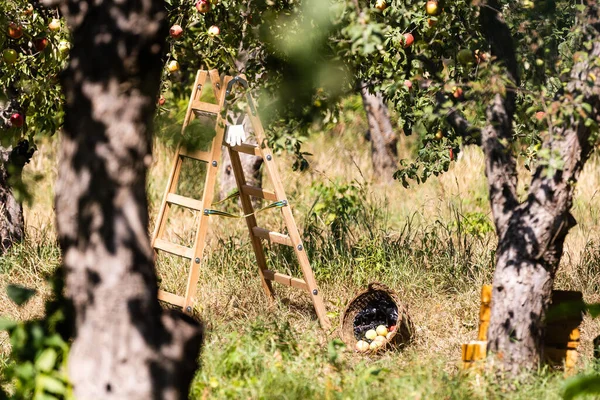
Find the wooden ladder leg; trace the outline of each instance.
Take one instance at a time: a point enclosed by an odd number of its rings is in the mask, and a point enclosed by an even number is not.
[[[193,256],[190,262],[190,270],[187,283],[183,309],[184,312],[189,313],[192,311],[192,306],[196,292],[200,271],[200,266],[202,261],[209,221],[209,215],[202,213],[196,234],[195,243],[193,247]],[[209,209],[213,201],[218,165],[221,158],[221,151],[225,129],[225,122],[220,113],[217,115],[215,128],[216,134],[212,142],[211,149],[211,156],[212,162],[206,165],[208,169],[202,198],[203,210]],[[221,85],[221,92],[215,95],[219,100],[219,105],[222,111],[225,104],[225,98],[224,91],[231,77],[226,77]]]
[[[232,168],[240,195],[240,199],[248,228],[253,249],[258,263],[261,282],[264,291],[270,301],[274,299],[274,291],[272,287],[271,281],[265,278],[264,271],[268,269],[267,266],[263,246],[260,238],[254,235],[253,228],[257,226],[256,218],[253,213],[254,211],[250,197],[242,192],[242,186],[246,184],[244,173],[240,158],[238,153],[227,146],[231,161]]]
[[[151,244],[153,248],[156,240],[162,238],[166,225],[168,214],[170,210],[170,205],[166,202],[168,194],[176,192],[181,170],[183,160],[180,154],[181,147],[179,145],[176,150],[167,184],[167,188],[163,197],[159,211],[156,225],[152,237]],[[192,89],[188,106],[182,127],[182,134],[193,118],[192,105],[194,101],[201,96],[203,86],[207,77],[207,72],[199,70],[197,73],[194,85]]]
[[[167,197],[169,193],[175,193],[179,179],[181,170],[182,160],[179,153],[179,147],[175,154],[167,184],[167,189],[164,194],[158,214],[156,225],[152,237],[151,244],[154,249],[156,239],[162,238],[165,229],[168,216],[170,210],[170,206],[167,201]]]
[[[297,257],[315,309],[321,325],[323,329],[327,330],[331,327],[321,293],[318,287],[305,250],[303,245],[289,204],[281,209],[288,232],[293,244],[295,253]],[[252,110],[248,106],[247,111],[254,129],[257,141],[263,155],[264,164],[267,174],[273,183],[274,189],[278,200],[286,199],[285,191],[276,165],[271,151],[267,146],[263,127],[261,121],[257,115],[252,114]]]

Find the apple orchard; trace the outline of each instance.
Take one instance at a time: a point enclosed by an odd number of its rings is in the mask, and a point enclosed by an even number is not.
[[[343,97],[360,93],[368,115],[375,109],[386,110],[369,121],[373,153],[384,152],[393,168],[388,174],[405,187],[422,183],[447,171],[465,145],[481,145],[486,158],[486,172],[492,216],[498,237],[494,281],[494,299],[490,328],[489,350],[505,355],[502,362],[512,373],[539,365],[543,320],[567,232],[575,223],[570,211],[575,183],[597,142],[599,52],[596,27],[598,12],[595,2],[545,1],[377,0],[261,0],[257,1],[207,0],[188,1],[165,0],[169,28],[166,43],[156,95],[158,125],[162,118],[173,118],[189,94],[189,89],[198,68],[215,69],[228,74],[244,73],[259,102],[274,150],[289,150],[297,156],[296,168],[309,168],[301,144],[307,135],[328,130],[337,122]],[[13,0],[0,3],[0,48],[2,52],[0,144],[6,153],[21,152],[20,168],[27,162],[39,137],[57,132],[63,123],[63,97],[57,79],[68,62],[70,34],[58,10]],[[416,144],[410,159],[397,159],[397,134],[414,135]],[[533,173],[525,196],[517,194],[517,161]],[[375,136],[374,127],[391,126],[388,138]],[[13,186],[23,192],[18,180],[5,178],[0,187]],[[4,246],[19,237],[1,238]],[[9,162],[2,167],[7,171],[16,168]]]

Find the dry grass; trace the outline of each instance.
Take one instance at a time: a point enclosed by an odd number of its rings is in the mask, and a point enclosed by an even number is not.
[[[376,360],[365,361],[346,352],[343,367],[335,366],[325,358],[316,358],[304,365],[298,359],[307,356],[301,351],[283,364],[291,370],[311,380],[310,368],[316,368],[318,386],[338,385],[323,379],[322,372],[349,381],[342,392],[358,396],[363,389],[360,373],[375,365],[393,369],[390,381],[397,379],[399,387],[408,388],[407,397],[426,398],[440,385],[436,380],[456,377],[460,343],[476,337],[479,288],[491,279],[494,235],[484,232],[478,236],[460,234],[456,228],[474,213],[490,216],[481,150],[468,147],[449,172],[422,185],[406,189],[397,185],[373,185],[368,146],[361,137],[366,126],[360,114],[352,115],[333,132],[314,136],[305,148],[313,154],[310,171],[302,174],[290,171],[291,162],[285,156],[279,159],[281,174],[298,222],[304,229],[311,220],[306,217],[318,194],[311,190],[317,182],[358,182],[366,191],[365,203],[379,209],[377,232],[366,239],[356,226],[354,254],[338,252],[335,258],[319,259],[319,249],[314,249],[316,271],[330,314],[336,324],[347,301],[367,282],[377,280],[393,286],[407,304],[417,329],[416,342],[403,352],[387,354]],[[215,219],[211,223],[205,263],[201,271],[196,310],[208,324],[209,332],[203,358],[204,366],[194,386],[195,396],[229,396],[214,379],[227,382],[234,387],[239,378],[223,377],[222,369],[232,340],[246,350],[242,355],[253,357],[244,340],[257,325],[290,323],[290,332],[295,332],[299,346],[318,354],[327,354],[326,344],[330,338],[321,332],[307,297],[297,291],[278,287],[278,300],[272,305],[268,304],[261,289],[243,220]],[[0,262],[0,288],[13,281],[42,291],[26,308],[17,309],[0,290],[0,314],[27,320],[41,315],[43,299],[48,295],[42,276],[58,265],[59,257],[55,241],[52,198],[56,169],[57,142],[53,139],[43,142],[26,171],[26,178],[32,185],[34,201],[26,207],[27,241]],[[581,177],[574,205],[574,214],[579,223],[569,234],[557,287],[582,290],[587,301],[598,301],[600,211],[600,197],[597,193],[600,181],[599,159],[595,157],[586,167]],[[151,218],[155,217],[166,182],[173,152],[157,141],[148,184]],[[163,288],[182,294],[185,288],[187,263],[171,257],[160,256],[157,266]],[[166,234],[168,240],[190,245],[199,214],[178,209],[173,215]],[[586,318],[582,327],[582,369],[592,356],[592,339],[600,333],[600,323]],[[190,195],[201,192],[200,170],[196,167],[185,178],[180,189]],[[545,396],[556,397],[558,384],[540,378],[535,389],[523,390],[524,397],[543,392]],[[282,272],[296,272],[295,264],[274,247],[268,255]],[[458,389],[479,397],[490,396],[490,389],[478,381],[466,380],[467,389],[458,384]],[[277,212],[266,212],[259,216],[260,226],[282,229]],[[258,398],[262,395],[254,391],[265,378],[258,374],[252,390],[241,384],[243,397]],[[9,349],[6,335],[0,336],[0,351],[5,354]],[[412,372],[421,377],[414,386],[405,379]],[[408,141],[402,140],[401,155],[408,157]],[[272,374],[281,367],[274,364]]]

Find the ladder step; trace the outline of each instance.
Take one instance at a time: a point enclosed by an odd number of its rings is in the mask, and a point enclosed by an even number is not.
[[[272,232],[266,229],[258,227],[253,227],[252,230],[255,236],[259,237],[259,238],[267,240],[271,242],[289,246],[293,246],[293,244],[290,237],[287,235],[275,232]]]
[[[175,194],[176,193],[168,193],[166,200],[168,203],[177,205],[191,209],[199,211],[203,211],[202,201],[187,197]]]
[[[212,161],[211,158],[211,153],[206,151],[194,150],[189,150],[182,148],[179,151],[180,156],[182,156],[204,162],[208,163]]]
[[[247,185],[242,185],[242,193],[248,195],[255,197],[260,198],[267,200],[276,201],[278,200],[276,195],[274,192],[253,186]]]
[[[231,146],[230,148],[235,151],[243,153],[257,156],[262,157],[262,154],[260,150],[257,145],[253,145],[243,143],[237,146]]]
[[[165,302],[182,307],[183,307],[185,300],[185,298],[159,289],[158,292],[158,299]]]
[[[219,113],[221,109],[219,105],[200,101],[194,101],[192,104],[192,109],[195,111],[206,112],[214,114],[219,114]]]
[[[289,286],[307,291],[309,290],[307,283],[303,280],[269,270],[263,270],[263,272],[265,279],[271,280],[287,286]]]
[[[176,255],[190,259],[194,258],[193,257],[193,249],[191,248],[179,245],[160,239],[156,239],[154,244],[154,248]]]

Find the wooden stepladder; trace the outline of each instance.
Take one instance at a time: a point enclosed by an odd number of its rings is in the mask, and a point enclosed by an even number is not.
[[[236,146],[230,146],[224,143],[227,109],[234,85],[238,84],[247,89],[248,85],[243,77],[225,76],[222,81],[217,70],[206,71],[200,70],[197,74],[183,124],[183,131],[196,115],[212,115],[216,117],[215,135],[209,151],[189,150],[180,145],[176,152],[166,190],[159,211],[151,243],[156,252],[160,250],[171,254],[189,259],[190,265],[185,295],[183,296],[159,290],[158,299],[180,307],[187,313],[191,312],[200,272],[210,216],[219,215],[212,208],[218,165],[223,145],[227,147],[231,160],[232,169],[236,180],[244,217],[249,231],[251,243],[256,257],[262,286],[269,299],[273,299],[274,295],[272,281],[307,291],[311,298],[321,325],[325,330],[330,327],[322,297],[314,276],[279,175],[272,152],[267,145],[265,134],[252,97],[246,93],[247,103],[246,112],[253,127],[258,145],[242,143]],[[188,247],[173,243],[163,239],[169,212],[172,205],[188,208],[202,213],[199,221],[193,246]],[[293,247],[303,274],[303,279],[296,278],[268,269],[261,240]],[[179,195],[176,192],[183,161],[187,157],[207,164],[208,171],[205,180],[204,192],[201,200]],[[288,233],[284,234],[258,227],[252,202],[251,196],[274,202],[273,205],[281,210]],[[267,175],[273,183],[274,191],[267,190],[247,185],[240,159],[239,152],[262,157]],[[217,104],[201,101],[207,79],[209,78]]]

